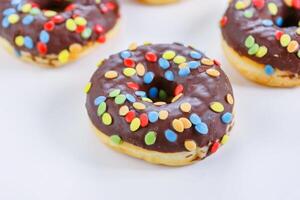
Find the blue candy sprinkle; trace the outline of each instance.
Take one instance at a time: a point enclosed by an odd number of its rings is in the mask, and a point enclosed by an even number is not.
[[[146,97],[146,93],[143,91],[137,91],[134,93],[138,96],[142,97]]]
[[[274,74],[275,72],[274,68],[270,65],[266,65],[264,70],[266,74],[270,76]]]
[[[94,100],[94,104],[97,106],[99,106],[102,102],[106,101],[106,97],[104,96],[100,96],[98,97]]]
[[[125,59],[128,58],[132,56],[132,53],[129,51],[124,51],[120,53],[121,58]]]
[[[22,20],[23,25],[29,25],[34,21],[34,17],[32,15],[29,15],[25,16]]]
[[[169,70],[167,71],[166,71],[164,75],[167,80],[170,81],[174,81],[174,77],[175,79],[173,72]]]
[[[198,52],[194,51],[192,51],[191,53],[190,51],[190,56],[194,59],[201,59],[202,58],[202,54]]]
[[[22,0],[12,0],[11,3],[12,5],[16,5],[20,4]]]
[[[4,17],[2,21],[2,27],[4,28],[8,28],[10,24],[9,20],[8,22],[8,17]]]
[[[50,38],[50,36],[48,32],[44,30],[42,31],[41,32],[39,38],[41,42],[45,43],[46,44],[49,42]]]
[[[26,36],[24,38],[24,46],[29,49],[32,49],[34,47],[33,40],[30,38],[32,37]]]
[[[273,24],[272,20],[265,19],[267,20],[263,20],[262,23],[264,26],[269,27],[273,25]]]
[[[173,131],[169,129],[168,129],[164,132],[166,139],[170,142],[176,142],[177,138],[177,134]]]
[[[146,84],[150,84],[153,80],[155,76],[156,75],[152,72],[147,72],[144,76],[144,83]]]
[[[180,75],[178,76],[184,77],[188,76],[190,73],[190,68],[186,67],[181,69],[180,69],[178,74]]]
[[[126,94],[126,97],[128,101],[132,103],[136,102],[136,100],[134,96],[129,94]]]
[[[196,69],[201,65],[199,61],[191,61],[189,62],[188,63],[188,67],[191,69]]]
[[[158,121],[159,115],[157,112],[153,111],[152,111],[148,113],[148,118],[151,123],[156,123],[154,122]]]
[[[170,65],[169,61],[163,58],[160,58],[159,61],[159,65],[161,68],[166,70],[167,69],[171,66]]]
[[[189,118],[192,123],[192,124],[197,125],[202,123],[202,122],[201,118],[196,114],[195,113],[191,114]]]
[[[228,113],[223,114],[221,118],[222,122],[226,124],[227,124],[231,123],[233,116],[231,113],[227,112]]]
[[[196,131],[201,134],[205,135],[208,134],[208,126],[204,123],[199,123],[201,124],[197,124],[195,127]]]
[[[8,16],[16,13],[16,10],[13,8],[7,8],[9,9],[5,9],[3,12],[3,15],[6,16]]]
[[[282,27],[284,21],[282,17],[277,17],[275,22],[277,26]]]
[[[152,98],[157,98],[158,96],[158,88],[154,87],[153,87],[149,89],[149,97]]]

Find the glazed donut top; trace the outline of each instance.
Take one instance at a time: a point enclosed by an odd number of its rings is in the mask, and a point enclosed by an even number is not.
[[[111,137],[113,141],[118,143],[124,141],[146,149],[161,152],[180,152],[214,144],[214,149],[218,147],[232,122],[233,100],[232,88],[227,77],[221,69],[218,62],[207,58],[201,51],[175,43],[173,44],[148,44],[138,47],[134,44],[127,50],[115,55],[110,56],[107,60],[102,61],[98,69],[92,77],[86,88],[87,96],[87,101],[86,105],[89,116],[94,126],[103,133]],[[224,141],[228,138],[226,134]]]
[[[25,51],[37,56],[48,54],[61,54],[61,61],[65,61],[68,51],[75,51],[89,42],[93,41],[104,42],[106,33],[114,27],[119,17],[119,9],[116,0],[72,0],[74,1],[65,0],[2,0],[0,6],[0,18],[1,22],[0,31],[0,36],[7,40],[19,51]]]
[[[300,0],[232,0],[229,5],[229,7],[221,21],[221,24],[223,37],[229,46],[231,47],[241,55],[246,56],[265,66],[265,73],[271,75],[278,69],[283,71],[287,71],[297,75],[300,73],[300,53],[299,49],[300,35],[299,21],[300,17]]]

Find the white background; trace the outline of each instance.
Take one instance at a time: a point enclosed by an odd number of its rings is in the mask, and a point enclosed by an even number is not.
[[[160,199],[176,199],[256,200],[260,199],[281,200],[295,200],[300,198],[299,188],[300,154],[300,108],[299,104],[300,88],[292,89],[271,89],[254,84],[246,80],[230,67],[221,50],[218,23],[226,7],[226,1],[220,0],[203,1],[199,0],[186,0],[182,3],[159,7],[144,6],[128,0],[123,0],[122,5],[122,20],[120,32],[114,38],[98,48],[82,59],[65,67],[57,69],[44,69],[31,64],[24,63],[0,50],[1,65],[0,70],[0,125],[0,200],[71,200]],[[94,134],[90,128],[84,105],[85,99],[83,88],[96,68],[97,60],[124,49],[133,41],[140,43],[145,41],[160,42],[171,42],[175,41],[191,44],[207,53],[210,57],[219,59],[233,84],[236,100],[236,125],[232,133],[231,140],[218,153],[195,165],[179,168],[171,168],[152,165],[114,152],[103,145]]]

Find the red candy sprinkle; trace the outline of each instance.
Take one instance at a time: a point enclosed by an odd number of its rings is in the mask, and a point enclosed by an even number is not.
[[[65,8],[65,11],[71,11],[75,9],[76,5],[75,4],[71,4]]]
[[[158,58],[157,59],[157,55],[152,52],[147,52],[145,56],[146,60],[150,62],[156,62]]]
[[[76,31],[77,33],[81,33],[85,30],[85,26],[77,26]]]
[[[211,153],[215,153],[219,148],[220,147],[220,143],[219,142],[215,142],[211,147],[210,151]]]
[[[135,112],[133,111],[129,111],[125,117],[126,122],[130,123],[135,117]]]
[[[276,30],[275,35],[276,40],[280,40],[281,37],[284,33],[281,31],[277,31]]]
[[[102,26],[98,24],[96,26],[95,24],[94,31],[98,34],[104,33],[103,32],[104,30]]]
[[[139,85],[133,82],[128,82],[127,85],[128,87],[134,90],[139,90]]]
[[[130,58],[126,58],[126,60],[125,58],[123,62],[126,67],[130,67],[131,68],[135,67],[135,61],[134,60]]]
[[[100,8],[103,13],[107,13],[109,10],[107,6],[103,4],[102,3]]]
[[[253,3],[255,7],[259,9],[263,8],[265,4],[265,0],[252,0]]]
[[[148,117],[147,114],[144,113],[140,115],[141,127],[146,127],[149,123]]]
[[[214,60],[214,64],[220,67],[221,65],[221,63],[217,60],[214,59],[213,62]]]
[[[106,39],[105,35],[101,35],[103,36],[99,36],[97,40],[99,43],[103,43],[107,40]]]
[[[292,6],[297,9],[300,9],[300,0],[293,0],[292,2]]]
[[[53,19],[51,19],[54,23],[58,24],[64,22],[65,20],[65,18],[64,17],[60,15],[57,15],[51,18]]]
[[[180,85],[177,85],[174,92],[174,96],[176,96],[183,92],[184,88],[183,85],[179,84]]]
[[[106,2],[106,7],[111,10],[117,9],[116,8],[116,4],[112,2],[108,2],[107,4]]]
[[[40,54],[44,55],[45,54],[46,54],[48,50],[46,44],[42,43],[43,42],[38,42],[37,44],[37,48]]]
[[[44,25],[44,29],[48,31],[52,31],[54,29],[55,25],[54,21],[48,21],[50,22],[46,22]]]
[[[220,19],[220,23],[221,27],[224,27],[228,22],[228,17],[227,16],[223,16],[221,20]]]

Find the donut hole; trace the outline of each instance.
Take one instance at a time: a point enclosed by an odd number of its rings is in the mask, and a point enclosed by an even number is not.
[[[35,0],[34,2],[38,4],[40,8],[40,9],[47,10],[52,10],[58,12],[64,11],[66,7],[67,7],[71,4],[73,4],[70,1],[66,0],[48,0],[50,1],[42,0]]]
[[[283,13],[282,18],[282,24],[279,26],[282,27],[286,28],[291,27],[298,27],[299,25],[300,16],[300,12],[299,11],[292,8],[287,8],[287,10]]]
[[[154,103],[157,102],[164,102],[168,104],[170,104],[171,103],[173,98],[174,98],[174,91],[177,85],[176,82],[172,81],[169,81],[162,77],[158,77],[154,79],[150,85],[148,85],[144,88],[148,98],[152,100]]]

